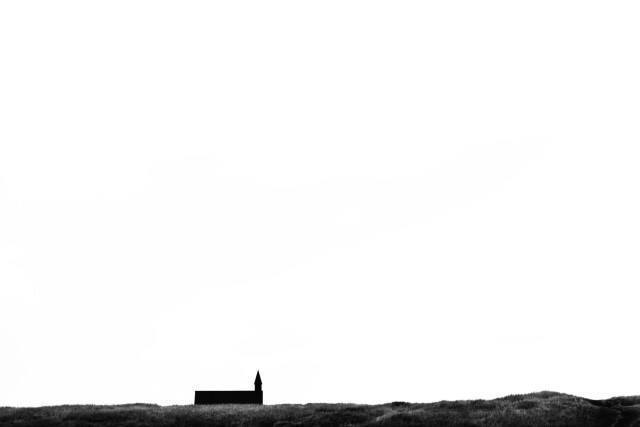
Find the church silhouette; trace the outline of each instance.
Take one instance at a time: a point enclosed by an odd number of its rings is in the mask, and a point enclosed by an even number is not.
[[[195,391],[194,405],[211,404],[263,404],[263,400],[262,381],[258,370],[254,383],[254,391]]]

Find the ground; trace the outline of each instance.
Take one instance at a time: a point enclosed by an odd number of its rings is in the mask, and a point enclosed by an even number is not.
[[[419,403],[396,402],[378,405],[334,404],[278,405],[161,406],[145,404],[135,404],[111,406],[72,405],[32,408],[0,408],[0,426],[57,426],[80,427],[103,426],[247,426],[273,427],[298,426],[534,426],[609,426],[613,427],[640,426],[640,397],[622,397],[605,400],[592,400],[554,392],[541,392],[524,395],[514,395],[492,400],[446,401],[425,404]]]

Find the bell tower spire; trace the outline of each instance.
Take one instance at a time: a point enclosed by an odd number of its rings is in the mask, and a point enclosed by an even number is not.
[[[259,370],[258,370],[254,383],[256,393],[258,391],[262,391],[262,381],[260,375]]]

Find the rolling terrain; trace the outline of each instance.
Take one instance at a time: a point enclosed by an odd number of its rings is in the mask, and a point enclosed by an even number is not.
[[[523,395],[513,395],[491,400],[447,401],[426,404],[401,402],[376,405],[338,404],[221,405],[217,406],[161,406],[149,404],[132,404],[111,406],[75,405],[29,408],[0,407],[0,426],[66,426],[70,427],[117,426],[139,427],[146,426],[256,426],[264,427],[307,426],[519,426],[609,426],[613,427],[640,426],[640,397],[621,397],[604,400],[592,400],[570,395],[552,392],[541,392]]]

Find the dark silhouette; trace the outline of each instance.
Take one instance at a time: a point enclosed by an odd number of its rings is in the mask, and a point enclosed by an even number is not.
[[[262,381],[258,370],[254,383],[254,391],[195,391],[195,397],[194,404],[198,405],[203,404],[263,404],[263,400]]]
[[[108,406],[94,405],[73,405],[21,408],[0,407],[0,426],[79,427],[109,427],[124,426],[128,427],[177,426],[233,426],[254,427],[277,426],[337,426],[370,427],[375,426],[396,427],[437,426],[446,427],[459,426],[494,427],[499,426],[522,427],[526,426],[607,427],[640,426],[640,396],[621,397],[604,400],[593,400],[560,393],[548,392],[529,393],[489,400],[440,401],[433,403],[412,403],[400,402],[369,405],[344,403],[286,404],[274,406],[266,405],[230,405],[219,411],[220,406],[211,406],[196,408],[181,405],[161,406],[150,404],[129,404]]]

